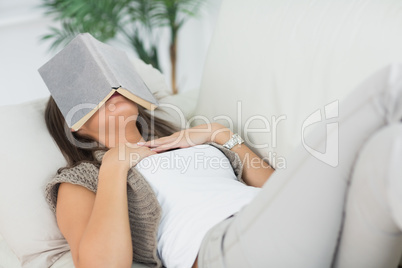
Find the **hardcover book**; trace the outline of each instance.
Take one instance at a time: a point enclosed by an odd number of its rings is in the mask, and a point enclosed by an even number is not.
[[[76,36],[67,46],[41,67],[39,68],[39,72],[66,121],[68,126],[76,131],[116,92],[131,100],[149,110],[154,110],[159,104],[152,93],[136,71],[132,63],[129,59],[125,52],[103,43],[99,41],[87,32]]]

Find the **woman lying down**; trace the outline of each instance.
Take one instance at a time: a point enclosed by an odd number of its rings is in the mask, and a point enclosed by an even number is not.
[[[76,131],[65,132],[66,122],[54,99],[50,97],[46,110],[46,123],[51,134],[68,162],[68,167],[61,168],[58,173],[47,185],[46,192],[48,201],[56,213],[58,226],[70,246],[75,267],[131,267],[133,260],[155,267],[286,267],[291,258],[297,258],[301,267],[326,267],[331,263],[338,234],[345,191],[345,176],[351,169],[355,157],[364,140],[385,124],[387,99],[384,93],[387,88],[360,89],[358,102],[354,96],[341,103],[339,121],[339,165],[335,168],[329,166],[306,153],[303,160],[285,171],[276,171],[246,146],[240,136],[218,123],[205,124],[182,130],[176,129],[172,124],[146,113],[143,107],[121,95],[116,93]],[[271,192],[275,180],[287,180],[278,193]],[[293,198],[297,190],[304,191],[298,198]],[[317,132],[315,134],[323,139],[325,134]],[[86,148],[80,144],[97,144]]]
[[[116,93],[74,134],[78,139],[93,140],[105,145],[109,149],[101,157],[71,144],[67,139],[63,140],[64,129],[62,114],[58,111],[53,98],[49,100],[46,112],[48,125],[56,141],[74,168],[62,170],[61,176],[71,178],[59,185],[57,200],[57,221],[60,229],[70,245],[76,267],[131,267],[133,256],[133,245],[145,247],[134,252],[139,258],[149,256],[142,251],[151,248],[153,237],[143,237],[147,234],[155,235],[157,231],[157,251],[165,267],[197,267],[196,259],[202,240],[210,228],[237,212],[257,195],[273,170],[268,164],[251,158],[259,159],[252,151],[243,144],[236,144],[230,150],[221,146],[231,139],[233,133],[228,129],[218,124],[203,125],[176,132],[174,126],[155,117],[154,129],[148,129],[162,138],[145,141],[133,115],[151,120],[151,115],[144,112],[141,106]],[[137,192],[127,191],[127,173],[133,166],[134,180],[141,176],[149,183],[151,190],[145,185],[137,186],[138,182],[133,182],[140,192],[142,198],[126,196]],[[233,168],[239,169],[241,163],[248,155],[254,166],[248,163],[243,166],[242,183],[238,179]],[[91,181],[84,176],[89,173],[96,173],[96,156],[101,160],[98,181]],[[131,118],[128,123],[114,126],[110,129],[111,119],[120,117],[125,119]],[[154,208],[151,199],[156,197],[161,207],[160,219],[155,214],[160,212]],[[129,216],[135,217],[137,215],[144,218],[139,227],[134,219],[130,222]],[[97,183],[97,194],[87,189],[90,183]],[[127,199],[135,199],[135,208],[129,209]],[[157,255],[151,255],[155,260],[146,259],[159,264]],[[100,134],[102,128],[108,131]],[[238,154],[240,158],[235,158],[234,153]]]

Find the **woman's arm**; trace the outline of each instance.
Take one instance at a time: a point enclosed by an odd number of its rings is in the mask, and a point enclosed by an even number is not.
[[[228,128],[218,123],[211,123],[209,124],[204,124],[180,131],[177,132],[169,136],[160,138],[146,142],[142,142],[137,144],[146,146],[157,152],[162,152],[174,148],[184,148],[211,141],[215,142],[222,145],[231,138],[233,134]],[[243,172],[242,177],[246,184],[255,187],[262,187],[274,171],[272,167],[252,151],[244,144],[234,146],[231,150],[238,154],[243,164]]]
[[[76,268],[123,267],[131,267],[132,261],[132,249],[127,202],[127,173],[123,170],[117,170],[110,166],[106,166],[102,165],[99,172],[98,190],[96,195],[84,187],[67,183],[63,183],[59,189],[57,207],[57,220],[60,229],[70,246],[75,266]]]
[[[272,174],[274,170],[270,165],[258,156],[250,149],[244,144],[236,144],[231,150],[238,154],[243,164],[243,172],[242,177],[246,184],[251,186],[258,187],[262,187]],[[232,136],[233,132],[229,129],[222,125],[217,123],[212,123],[212,134],[210,140],[217,143],[222,145],[226,143]]]
[[[134,148],[125,146],[126,156],[123,160],[119,160],[117,148],[110,149],[104,156],[99,172],[97,192],[96,194],[81,186],[68,183],[62,183],[59,188],[56,215],[59,228],[66,239],[69,243],[75,267],[78,268],[90,268],[131,267],[132,263],[132,247],[131,236],[128,212],[127,193],[127,173],[130,167],[139,162],[142,158],[155,153],[146,148]],[[130,158],[132,153],[136,154],[134,158]],[[131,160],[136,158],[136,162]]]

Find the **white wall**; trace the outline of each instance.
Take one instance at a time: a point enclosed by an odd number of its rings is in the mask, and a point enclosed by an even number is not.
[[[49,95],[37,71],[38,67],[51,57],[46,53],[48,45],[44,43],[39,43],[39,37],[45,33],[49,21],[41,17],[41,11],[36,8],[40,1],[28,0],[22,0],[6,1],[0,1],[0,81],[1,89],[0,105],[5,104],[9,104],[21,102]]]
[[[51,42],[40,41],[40,37],[48,32],[48,26],[58,26],[43,16],[43,10],[38,7],[42,0],[0,0],[0,90],[1,94],[0,105],[14,104],[50,95],[37,70],[42,65],[55,54],[48,51]],[[180,92],[199,87],[204,62],[221,1],[208,0],[202,13],[199,18],[188,21],[179,34],[178,76],[177,80]],[[160,50],[162,58],[161,63],[162,68],[166,74],[170,73],[170,65],[167,50]],[[169,86],[170,84],[170,75],[165,75]],[[162,41],[167,44],[167,33]],[[118,46],[125,47],[124,45],[114,42]],[[131,53],[130,49],[125,48],[126,52]]]

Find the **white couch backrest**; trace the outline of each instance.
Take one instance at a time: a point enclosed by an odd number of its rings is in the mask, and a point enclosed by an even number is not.
[[[195,114],[205,116],[210,120],[217,116],[216,121],[229,126],[228,117],[232,119],[234,131],[243,134],[248,145],[254,148],[259,155],[273,159],[273,164],[279,169],[293,147],[301,143],[303,122],[317,109],[324,110],[325,105],[341,99],[367,76],[391,62],[400,61],[402,57],[402,2],[397,0],[234,0],[223,0],[216,29],[209,50],[203,76],[199,99]],[[304,129],[308,132],[314,124]],[[195,119],[194,124],[203,123]],[[251,133],[243,132],[247,127]]]

